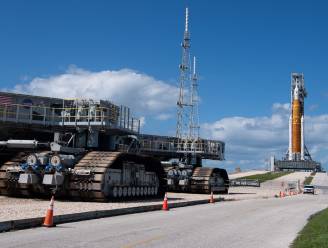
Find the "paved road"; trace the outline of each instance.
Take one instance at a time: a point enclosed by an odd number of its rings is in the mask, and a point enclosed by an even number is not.
[[[313,179],[311,184],[315,186],[316,190],[316,192],[323,194],[328,194],[328,177],[327,173],[316,173],[315,177]]]
[[[244,199],[265,198],[269,197],[270,198],[282,191],[287,187],[289,182],[297,182],[298,180],[302,183],[306,177],[310,175],[310,172],[295,172],[278,178],[261,183],[261,187],[231,187],[229,190],[230,195],[227,196],[227,198]],[[326,185],[328,186],[328,181]]]
[[[0,234],[0,247],[66,247],[120,247],[124,248],[143,247],[234,247],[264,247],[268,248],[275,247],[287,247],[306,223],[307,218],[312,214],[326,207],[328,203],[328,198],[323,195],[299,195],[281,199],[263,199],[228,202],[173,209],[168,212],[159,211],[148,213],[123,216],[73,223],[65,224],[51,229],[41,228],[5,233]]]
[[[276,178],[277,179],[267,181],[261,184],[264,188],[280,190],[283,190],[282,185],[283,183],[284,187],[287,187],[288,182],[297,182],[298,180],[302,183],[308,175],[309,176],[310,176],[310,172],[293,172],[295,173],[288,174],[284,176]]]

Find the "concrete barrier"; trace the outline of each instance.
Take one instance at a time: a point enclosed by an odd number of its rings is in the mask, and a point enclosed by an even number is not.
[[[102,218],[131,214],[162,210],[162,204],[157,204],[155,205],[151,205],[134,207],[117,209],[82,212],[80,213],[66,214],[54,216],[54,225],[67,223]],[[26,229],[36,227],[41,227],[44,219],[43,217],[39,217],[35,218],[31,218],[14,220],[0,222],[0,232],[4,232],[14,230]],[[196,205],[205,204],[209,203],[209,200],[197,200],[193,201],[187,201],[183,202],[169,203],[169,208],[176,208]],[[224,201],[224,198],[214,198],[215,202]]]

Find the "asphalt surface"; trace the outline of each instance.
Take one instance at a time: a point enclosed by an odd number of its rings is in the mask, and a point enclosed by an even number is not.
[[[316,192],[320,194],[328,194],[328,177],[327,173],[316,173],[315,177],[313,179],[311,184],[315,186]]]
[[[219,203],[174,209],[167,212],[161,211],[108,218],[60,225],[54,228],[38,228],[5,233],[0,234],[0,247],[81,247],[120,247],[124,248],[141,247],[241,247],[267,247],[288,247],[305,224],[310,215],[326,207],[328,203],[328,198],[320,193],[319,195],[301,195],[277,199],[258,199]]]

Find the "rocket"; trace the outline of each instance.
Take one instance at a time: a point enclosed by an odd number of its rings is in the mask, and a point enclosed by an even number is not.
[[[282,160],[276,160],[272,156],[271,163],[272,169],[275,171],[322,171],[321,163],[314,161],[311,156],[308,150],[304,140],[304,136],[305,132],[304,127],[305,120],[304,115],[304,103],[307,96],[307,92],[305,88],[304,77],[303,73],[292,73],[291,76],[290,99],[289,131],[289,146],[287,151],[285,155]]]
[[[289,160],[304,160],[304,121],[303,106],[303,102],[300,98],[303,96],[300,93],[300,89],[297,81],[295,87],[291,94],[291,114],[289,120]]]

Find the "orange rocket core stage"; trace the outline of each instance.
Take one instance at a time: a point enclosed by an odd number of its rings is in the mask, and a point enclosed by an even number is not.
[[[294,99],[292,105],[292,153],[300,153],[301,151],[301,107],[300,102],[298,99]]]

